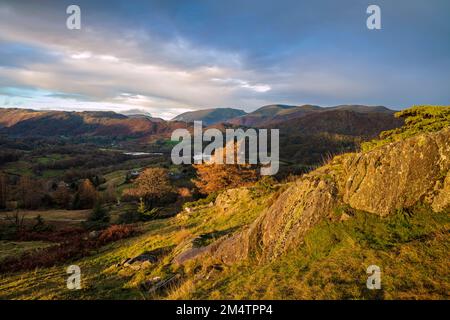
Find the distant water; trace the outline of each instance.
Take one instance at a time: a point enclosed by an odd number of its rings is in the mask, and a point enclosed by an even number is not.
[[[156,153],[140,152],[125,152],[123,154],[127,155],[136,156],[151,155],[160,156],[164,154],[162,153]]]

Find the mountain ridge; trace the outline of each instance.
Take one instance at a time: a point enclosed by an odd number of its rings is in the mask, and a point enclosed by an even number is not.
[[[393,111],[383,107],[353,106],[340,106],[327,108],[311,105],[294,106],[286,105],[268,105],[260,108],[251,113],[246,113],[241,110],[229,108],[220,108],[200,110],[181,114],[169,121],[143,114],[138,114],[134,111],[127,115],[110,111],[63,111],[22,109],[14,108],[0,108],[0,133],[22,136],[79,136],[83,135],[98,136],[104,135],[119,136],[131,136],[138,137],[162,134],[166,136],[169,131],[189,125],[195,120],[202,120],[205,126],[223,127],[223,125],[276,128],[278,124],[289,132],[299,130],[299,123],[295,120],[310,117],[311,122],[326,123],[320,119],[322,115],[329,118],[335,116],[339,119],[339,114],[364,114],[375,119],[384,117],[387,124],[393,116]],[[321,131],[327,131],[327,127],[323,127]],[[382,126],[381,130],[391,129]]]
[[[237,125],[241,125],[259,127],[270,126],[276,123],[286,122],[285,121],[303,117],[310,114],[333,111],[337,110],[342,111],[352,111],[358,113],[384,113],[393,115],[396,112],[383,106],[347,105],[340,105],[332,107],[324,107],[308,104],[296,106],[290,105],[282,105],[276,104],[274,105],[267,105],[245,115],[231,119],[227,122]]]
[[[179,122],[167,122],[145,116],[128,116],[110,111],[85,111],[81,112],[55,111],[39,111],[27,109],[0,109],[0,133],[15,136],[39,136],[43,137],[60,136],[130,136],[138,138],[150,135],[157,135],[170,136],[171,132],[178,128],[184,127],[184,124]]]

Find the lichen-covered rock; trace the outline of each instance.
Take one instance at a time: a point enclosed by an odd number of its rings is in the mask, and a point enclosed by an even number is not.
[[[445,179],[443,183],[439,181],[436,183],[438,184],[434,191],[435,191],[436,195],[432,198],[431,203],[432,208],[435,212],[439,212],[447,208],[450,208],[450,171],[448,171]]]
[[[360,153],[351,158],[345,163],[346,179],[345,190],[343,190],[343,200],[353,208],[384,216],[398,209],[412,206],[420,200],[432,203],[435,194],[441,194],[434,206],[435,209],[443,208],[448,202],[448,195],[443,194],[438,190],[434,190],[436,183],[443,179],[449,170],[450,162],[450,130],[443,130],[436,133],[425,134],[379,148],[367,153]]]
[[[270,259],[279,255],[292,246],[299,244],[306,231],[324,217],[330,214],[338,202],[337,188],[333,179],[322,179],[322,172],[316,172],[299,180],[283,193],[271,207],[247,229],[222,242],[211,247],[212,251],[216,257],[227,263],[231,263],[238,260],[253,256],[259,259]]]

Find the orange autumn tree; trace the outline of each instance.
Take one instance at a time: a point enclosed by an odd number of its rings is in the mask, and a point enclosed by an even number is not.
[[[132,197],[133,198],[142,199],[146,207],[151,209],[155,201],[161,199],[172,191],[172,187],[168,175],[168,170],[161,168],[148,168],[143,171],[135,181],[133,188],[127,189],[123,192],[124,196]]]
[[[202,164],[197,164],[193,165],[197,172],[197,178],[192,180],[193,182],[202,194],[209,194],[230,188],[234,188],[248,185],[253,183],[258,180],[258,174],[256,168],[256,166],[248,164],[220,164],[211,162],[206,162]],[[218,154],[223,155],[224,159],[226,158],[226,149],[222,149]],[[234,144],[234,155],[236,158],[237,150],[237,144]]]
[[[94,186],[90,180],[88,179],[84,179],[80,184],[78,192],[79,200],[81,208],[85,209],[88,208],[92,208],[97,200],[98,200],[98,195],[96,190]]]

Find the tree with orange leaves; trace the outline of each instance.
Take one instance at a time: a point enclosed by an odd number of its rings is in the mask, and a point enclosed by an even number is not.
[[[147,168],[141,173],[134,183],[134,187],[129,189],[124,190],[124,195],[127,196],[138,199],[142,199],[146,207],[151,209],[155,201],[162,198],[168,194],[172,191],[172,187],[169,180],[168,173],[168,169],[158,168]]]
[[[254,165],[246,164],[225,164],[215,163],[214,157],[219,156],[223,157],[224,161],[226,158],[226,147],[220,150],[211,158],[214,160],[206,163],[193,165],[197,172],[197,179],[192,180],[201,193],[208,194],[230,188],[234,188],[248,185],[253,183],[258,180],[258,176],[256,168]],[[233,147],[235,159],[237,158],[238,143],[234,143]]]
[[[97,200],[98,199],[98,195],[96,190],[94,186],[90,180],[88,179],[84,179],[81,183],[79,187],[78,193],[80,205],[80,207],[85,209],[88,208],[92,208]]]
[[[229,164],[206,164],[193,165],[197,172],[197,178],[193,180],[194,183],[201,193],[208,194],[226,189],[244,186],[252,183],[256,181],[258,176],[256,170],[249,165]]]

